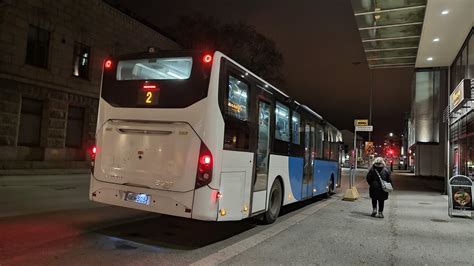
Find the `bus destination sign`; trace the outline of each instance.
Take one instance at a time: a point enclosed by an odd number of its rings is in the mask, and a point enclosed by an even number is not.
[[[137,104],[142,105],[156,105],[158,104],[159,94],[159,89],[155,86],[157,85],[144,85],[142,89],[138,91]]]

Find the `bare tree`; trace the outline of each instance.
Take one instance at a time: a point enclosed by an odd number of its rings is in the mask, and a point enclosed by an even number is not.
[[[226,54],[250,70],[273,84],[280,86],[284,85],[284,80],[281,73],[281,68],[283,64],[283,56],[278,50],[274,41],[257,32],[253,26],[242,23],[222,23],[213,17],[205,16],[201,14],[193,14],[195,15],[181,17],[178,22],[174,25],[165,29],[167,33],[177,41],[185,48],[207,50],[218,50]]]

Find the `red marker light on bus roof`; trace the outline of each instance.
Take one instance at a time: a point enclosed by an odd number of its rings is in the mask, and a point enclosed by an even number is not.
[[[97,151],[97,148],[94,146],[92,149],[92,153],[95,155]]]
[[[156,85],[144,85],[143,88],[146,89],[156,89]]]
[[[110,69],[112,65],[112,61],[109,59],[107,60],[106,60],[104,64],[105,68],[109,69],[109,67]]]
[[[209,54],[207,54],[203,56],[203,62],[206,63],[210,63],[212,60],[212,56]]]
[[[143,90],[146,91],[153,91],[158,90],[158,88],[156,84],[152,84],[146,83],[143,85]]]

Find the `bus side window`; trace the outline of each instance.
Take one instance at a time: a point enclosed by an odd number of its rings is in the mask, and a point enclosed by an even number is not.
[[[325,126],[324,129],[324,133],[323,150],[323,158],[329,160],[330,158],[330,138],[331,140],[329,128]]]
[[[316,124],[315,137],[315,154],[316,152],[315,157],[318,158],[323,158],[323,147],[324,133],[323,128],[320,124]]]
[[[289,108],[278,102],[276,102],[275,114],[275,138],[282,141],[289,142],[290,140],[289,117]]]
[[[292,117],[292,143],[295,144],[299,145],[300,143],[300,116],[297,112],[293,112]]]
[[[245,81],[241,80],[230,74],[228,77],[226,105],[224,144],[224,148],[231,149],[248,150],[249,148],[250,129],[249,124],[249,98],[250,94],[249,90],[249,86]]]

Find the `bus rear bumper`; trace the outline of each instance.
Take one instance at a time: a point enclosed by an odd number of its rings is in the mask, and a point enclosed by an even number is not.
[[[217,221],[217,202],[215,198],[216,191],[206,186],[186,192],[178,192],[158,190],[146,188],[128,186],[100,181],[91,176],[89,196],[90,200],[106,204],[130,208],[157,213],[181,217],[207,221]],[[125,201],[126,193],[142,193],[149,196],[148,204],[140,204],[133,201]]]
[[[146,188],[126,186],[122,185],[99,181],[92,176],[89,195],[90,200],[106,204],[130,208],[146,211],[169,215],[188,218],[192,218],[192,210],[194,191],[182,192],[175,192],[158,190]],[[149,199],[147,204],[141,204],[134,201],[126,200],[127,193],[138,193],[148,195]]]

